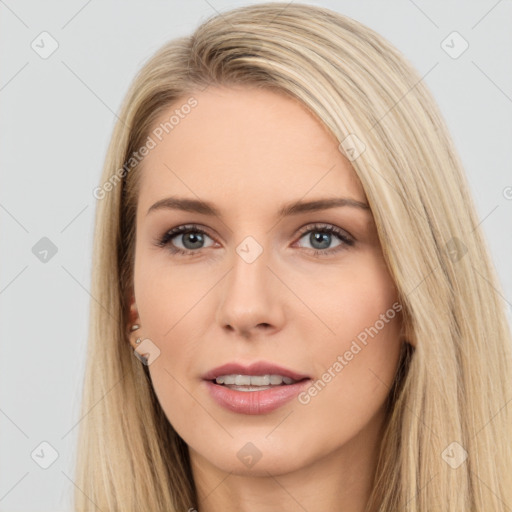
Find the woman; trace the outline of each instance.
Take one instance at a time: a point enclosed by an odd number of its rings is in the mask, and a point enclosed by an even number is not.
[[[218,511],[324,510],[365,511],[504,511],[512,508],[511,433],[511,336],[498,285],[457,152],[431,94],[404,57],[382,37],[360,23],[326,9],[300,4],[271,3],[238,8],[206,21],[192,35],[169,42],[148,61],[134,81],[123,104],[98,189],[90,333],[77,471],[76,510]]]

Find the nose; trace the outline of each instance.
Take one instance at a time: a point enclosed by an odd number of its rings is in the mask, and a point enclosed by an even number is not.
[[[275,271],[269,267],[269,260],[268,253],[264,250],[253,262],[235,251],[233,255],[233,264],[224,279],[219,289],[220,299],[217,314],[217,320],[222,328],[235,333],[244,338],[252,338],[263,333],[268,335],[278,331],[282,328],[285,318],[284,304],[285,296],[284,286],[276,276]]]

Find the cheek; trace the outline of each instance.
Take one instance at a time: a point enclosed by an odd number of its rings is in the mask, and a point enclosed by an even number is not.
[[[198,359],[205,348],[201,345],[212,325],[205,307],[208,301],[208,292],[218,280],[218,276],[211,272],[206,271],[198,272],[172,265],[171,259],[163,254],[141,248],[136,255],[134,274],[135,293],[144,336],[152,341],[160,349],[159,357],[148,367],[154,389],[169,419],[173,419],[172,423],[180,422],[181,412],[185,410],[192,414],[197,404],[190,396],[197,392],[195,387],[199,381],[198,368]]]
[[[385,398],[393,381],[398,361],[401,341],[399,337],[401,326],[400,306],[394,284],[380,256],[371,254],[360,256],[358,263],[334,273],[328,287],[324,286],[320,294],[317,287],[310,297],[312,306],[322,321],[306,324],[303,332],[311,331],[307,338],[312,339],[311,329],[325,332],[315,358],[316,375],[322,382],[317,386],[323,396],[319,401],[327,407],[329,403],[336,403],[342,408],[364,410],[369,411]]]
[[[175,333],[185,326],[188,320],[187,315],[199,303],[209,287],[208,283],[203,280],[194,281],[194,275],[189,272],[185,272],[178,266],[171,268],[173,262],[162,252],[156,253],[152,250],[140,249],[136,256],[134,272],[134,284],[138,310],[142,320],[145,335],[157,339],[170,339],[175,337]]]
[[[319,274],[314,280],[302,280],[303,286],[297,294],[307,298],[307,303],[317,315],[317,321],[310,321],[308,325],[301,326],[308,330],[314,329],[323,333],[324,346],[329,345],[337,349],[343,348],[345,344],[372,326],[384,315],[389,312],[386,324],[386,329],[389,335],[396,328],[397,321],[391,322],[389,317],[393,318],[397,316],[393,304],[397,307],[397,294],[396,289],[382,258],[377,252],[366,252],[358,254],[346,264],[336,269],[331,269],[323,275]]]
[[[149,366],[149,370],[154,389],[166,413],[172,405],[186,402],[185,397],[181,397],[179,383],[183,383],[184,377],[192,371],[193,356],[190,340],[196,339],[191,331],[194,327],[188,320],[187,313],[199,299],[197,287],[174,275],[159,262],[165,258],[156,258],[142,249],[136,256],[134,272],[134,284],[138,310],[141,320],[143,335],[158,347],[159,355]]]

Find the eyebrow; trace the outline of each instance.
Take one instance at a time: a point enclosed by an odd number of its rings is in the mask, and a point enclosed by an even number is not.
[[[353,199],[345,197],[336,197],[332,198],[325,198],[307,201],[298,200],[283,205],[277,214],[278,218],[282,218],[307,212],[311,212],[340,207],[350,207],[359,209],[371,213],[369,205],[363,202]],[[169,197],[160,200],[153,204],[148,210],[147,215],[152,212],[163,209],[170,209],[212,216],[222,217],[220,211],[210,202],[193,199],[176,197]]]

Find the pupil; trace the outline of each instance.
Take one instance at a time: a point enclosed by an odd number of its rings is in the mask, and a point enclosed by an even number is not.
[[[200,234],[198,235],[193,233],[189,233],[184,236],[184,244],[186,247],[187,245],[185,242],[187,239],[191,238],[192,240],[192,244],[194,244],[194,240],[195,238],[195,243],[200,245],[202,242],[202,235]],[[197,246],[193,245],[193,247],[189,247],[187,248],[193,249],[198,248]]]
[[[323,243],[321,242],[326,242],[322,247],[318,247],[319,249],[323,249],[328,248],[330,240],[330,234],[326,233],[319,233],[317,232],[316,234],[312,233],[311,237],[310,235],[312,245],[314,246],[314,242],[318,242]]]

